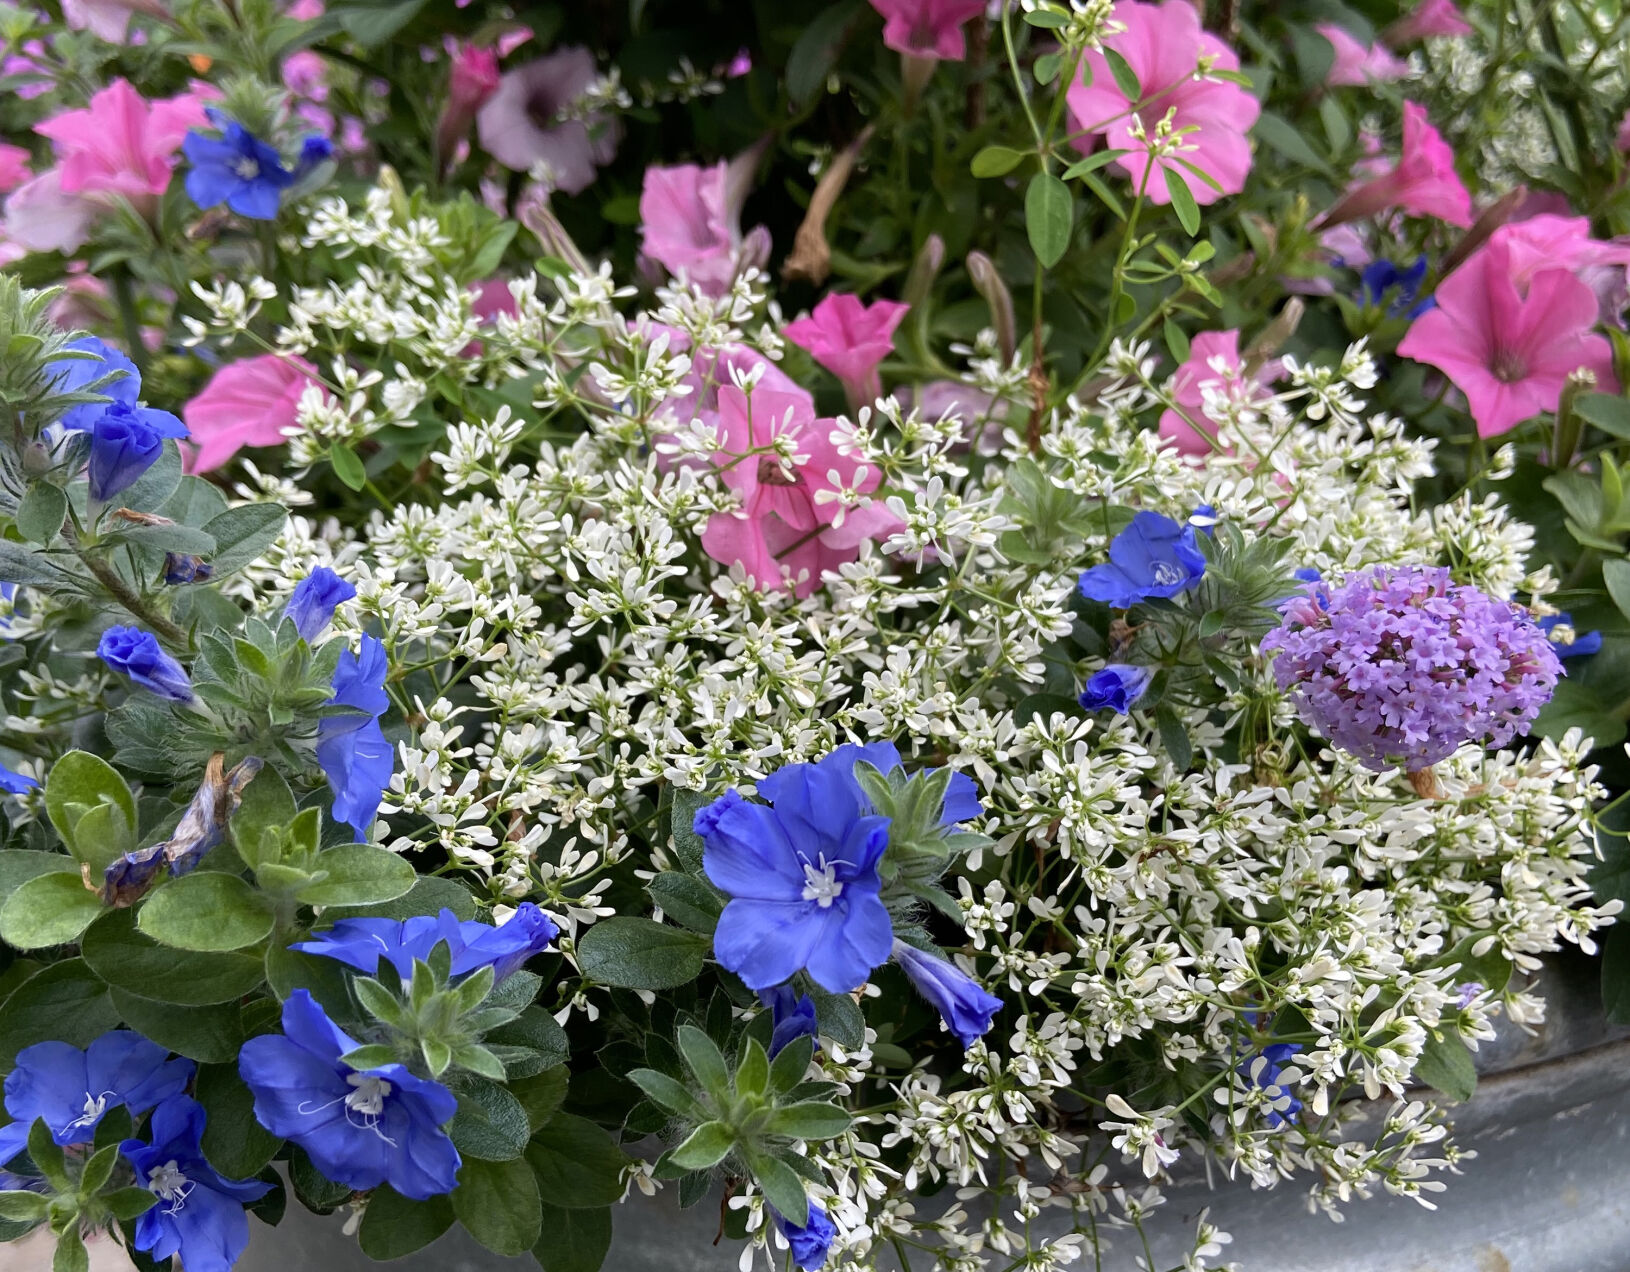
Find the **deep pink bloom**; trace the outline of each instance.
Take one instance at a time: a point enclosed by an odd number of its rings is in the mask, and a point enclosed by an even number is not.
[[[35,126],[35,131],[51,139],[58,155],[62,190],[66,193],[107,193],[138,199],[160,195],[167,189],[179,148],[189,129],[209,126],[203,108],[208,97],[197,91],[158,101],[145,100],[128,81],[119,78],[93,96],[87,108],[62,113]]]
[[[30,251],[59,251],[71,253],[83,245],[102,210],[90,197],[65,193],[62,188],[60,169],[52,167],[14,190],[5,200],[3,232],[9,243]]]
[[[873,8],[885,18],[883,37],[886,46],[908,56],[961,62],[967,55],[963,24],[982,13],[986,7],[984,0],[870,0]]]
[[[1398,208],[1410,216],[1435,218],[1462,229],[1472,224],[1472,207],[1469,193],[1454,168],[1454,153],[1429,121],[1423,106],[1405,101],[1403,108],[1402,154],[1397,164],[1390,170],[1350,190],[1319,222],[1326,227]]]
[[[495,48],[460,44],[449,39],[450,66],[448,96],[439,118],[436,133],[438,152],[445,158],[451,156],[458,144],[467,134],[478,113],[498,89],[501,79],[498,52]]]
[[[893,333],[910,307],[900,302],[880,300],[868,306],[852,293],[827,294],[815,307],[811,315],[788,324],[783,333],[787,339],[807,351],[842,382],[853,406],[874,401],[881,393],[878,366],[892,350]]]
[[[1147,178],[1147,195],[1154,204],[1170,202],[1165,173],[1173,170],[1186,182],[1197,203],[1206,204],[1242,190],[1252,162],[1247,134],[1261,113],[1258,100],[1235,82],[1195,78],[1202,56],[1219,70],[1238,71],[1239,59],[1227,45],[1203,28],[1189,0],[1168,0],[1160,5],[1123,0],[1113,6],[1113,18],[1127,28],[1104,42],[1127,60],[1149,102],[1132,117],[1129,100],[1120,90],[1101,52],[1087,51],[1083,81],[1069,89],[1068,102],[1077,127],[1102,137],[1110,147],[1129,151],[1116,161],[1139,189]],[[1151,162],[1147,143],[1132,135],[1135,121],[1151,139],[1160,121],[1173,109],[1175,129],[1198,129],[1183,136],[1178,155]],[[1220,191],[1182,167],[1177,158],[1191,162],[1218,183]],[[1089,136],[1076,142],[1083,150],[1093,147]]]
[[[842,454],[843,426],[834,419],[817,419],[806,395],[780,393],[760,385],[750,397],[732,384],[719,388],[719,450],[713,458],[724,484],[739,497],[740,507],[711,516],[700,540],[712,558],[726,565],[740,564],[759,589],[789,587],[802,599],[820,586],[821,574],[856,558],[862,540],[887,536],[899,523],[880,501],[846,509],[837,487],[869,495],[880,485],[881,473],[852,455]],[[792,438],[793,459],[789,466],[767,451],[778,438]]]
[[[474,293],[472,311],[479,324],[484,326],[492,324],[500,314],[517,317],[519,310],[506,278],[494,277],[468,286],[466,290]],[[483,350],[483,343],[479,340],[472,340],[461,352],[463,357],[479,357]]]
[[[1218,449],[1213,440],[1215,429],[1203,410],[1206,388],[1220,389],[1237,384],[1241,393],[1249,392],[1252,397],[1263,396],[1257,391],[1261,384],[1277,379],[1282,371],[1278,359],[1266,363],[1249,378],[1242,377],[1242,362],[1239,350],[1239,329],[1198,333],[1191,341],[1190,355],[1173,376],[1172,394],[1181,411],[1169,409],[1162,413],[1158,427],[1159,435],[1184,455],[1205,455]],[[1225,378],[1212,364],[1218,359],[1234,379]]]
[[[1473,30],[1452,0],[1422,0],[1411,13],[1394,24],[1384,33],[1387,40],[1396,47],[1433,36],[1462,36],[1471,34]]]
[[[1366,47],[1339,25],[1324,23],[1314,28],[1334,47],[1335,57],[1326,82],[1334,86],[1367,86],[1372,83],[1396,80],[1407,74],[1408,66],[1379,43]]]
[[[182,414],[191,438],[182,444],[189,473],[206,472],[226,463],[241,447],[280,445],[295,426],[298,403],[307,386],[317,383],[315,367],[300,357],[265,354],[221,366],[201,392],[184,407]]]
[[[31,174],[28,165],[32,156],[27,149],[13,145],[0,143],[0,193],[8,192],[28,180]]]
[[[292,19],[303,21],[314,20],[323,16],[326,8],[321,0],[294,0],[285,11],[286,16]]]
[[[739,219],[758,152],[749,151],[745,162],[727,164],[724,160],[707,169],[692,164],[646,168],[640,203],[643,251],[675,276],[682,274],[710,297],[724,295],[741,269],[750,265],[761,266],[768,257],[770,244],[767,229],[758,226],[744,240]]]
[[[572,195],[580,192],[593,182],[599,165],[607,163],[615,156],[621,128],[616,120],[595,112],[584,119],[563,115],[599,77],[593,53],[579,46],[568,46],[502,75],[498,87],[476,116],[481,147],[501,163],[515,171],[528,172],[539,161],[548,167],[550,187]]]
[[[1598,319],[1598,302],[1591,289],[1565,269],[1542,269],[1532,275],[1525,296],[1513,279],[1510,249],[1506,243],[1490,240],[1436,287],[1436,307],[1417,318],[1398,348],[1398,354],[1440,368],[1466,396],[1481,437],[1500,435],[1542,411],[1556,410],[1568,374],[1583,366],[1594,372],[1600,392],[1618,393],[1609,341],[1592,330]]]

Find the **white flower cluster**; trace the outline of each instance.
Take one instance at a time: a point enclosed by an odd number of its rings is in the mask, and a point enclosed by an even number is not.
[[[766,773],[853,740],[887,739],[972,775],[987,809],[977,828],[996,842],[952,880],[968,936],[959,960],[1018,1011],[1016,1025],[973,1046],[959,1072],[891,1048],[825,1046],[815,1062],[868,1112],[814,1155],[831,1183],[820,1197],[840,1230],[833,1266],[862,1270],[887,1248],[925,1250],[946,1269],[1062,1267],[1159,1206],[1165,1173],[1209,1159],[1261,1186],[1302,1186],[1323,1209],[1381,1190],[1425,1199],[1457,1157],[1439,1108],[1411,1093],[1415,1066],[1439,1026],[1484,1039],[1499,1013],[1531,1025],[1544,1011],[1531,982],[1542,952],[1590,938],[1612,911],[1588,904],[1589,810],[1599,791],[1580,736],[1499,755],[1468,748],[1439,766],[1433,799],[1333,752],[1311,749],[1261,659],[1246,660],[1220,709],[1176,713],[1193,753],[1177,763],[1154,723],[1053,709],[1059,675],[1078,686],[1095,665],[1061,650],[1075,575],[1103,557],[1107,538],[1095,521],[1046,562],[1007,548],[1028,526],[1006,478],[1024,460],[1068,503],[1102,499],[1186,517],[1201,502],[1251,535],[1289,539],[1294,562],[1333,574],[1377,563],[1438,560],[1491,591],[1522,587],[1530,533],[1493,504],[1458,503],[1412,515],[1410,486],[1432,472],[1432,445],[1362,407],[1375,367],[1359,345],[1336,368],[1287,362],[1279,389],[1219,376],[1204,398],[1220,447],[1203,465],[1185,461],[1139,424],[1173,401],[1147,346],[1115,347],[1097,401],[1070,400],[1043,421],[1038,452],[1005,419],[1029,417],[1026,386],[980,341],[967,383],[976,418],[923,418],[890,398],[859,414],[847,446],[877,473],[901,529],[828,577],[808,599],[758,590],[699,551],[699,527],[730,498],[702,457],[712,449],[688,376],[697,349],[753,345],[776,357],[775,316],[753,275],[719,302],[668,289],[647,316],[625,314],[626,295],[605,272],[510,284],[519,313],[475,331],[465,299],[425,263],[435,236],[382,195],[358,210],[325,203],[307,232],[358,272],[292,297],[284,348],[333,350],[346,418],[386,429],[385,369],[355,375],[338,365],[414,355],[413,378],[525,385],[505,407],[457,421],[430,456],[422,498],[377,510],[362,533],[298,515],[254,580],[269,609],[315,564],[341,561],[360,594],[342,620],[379,631],[391,655],[393,691],[409,725],[382,820],[395,851],[438,845],[497,903],[530,898],[562,917],[567,958],[621,876],[671,864],[652,832],[663,787],[750,790]],[[605,991],[587,988],[548,1005],[561,1019],[606,1010]],[[1079,1234],[1046,1244],[1030,1227],[1049,1208],[1073,1213]],[[1186,1267],[1212,1266],[1227,1238],[1202,1220]],[[774,1244],[759,1197],[747,1192],[749,1253]],[[916,1188],[943,1180],[948,1201],[912,1202]],[[1263,1045],[1291,1040],[1294,1059],[1269,1063]],[[1111,1091],[1089,1076],[1108,1060],[1120,1075]]]

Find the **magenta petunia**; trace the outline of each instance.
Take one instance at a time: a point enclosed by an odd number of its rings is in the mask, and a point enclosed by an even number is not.
[[[963,25],[986,10],[985,0],[870,0],[872,6],[885,20],[883,39],[886,46],[905,55],[938,60],[961,61],[966,57],[966,43]]]
[[[1115,162],[1128,173],[1135,189],[1146,181],[1148,198],[1159,205],[1171,202],[1164,174],[1171,170],[1184,180],[1198,204],[1206,204],[1242,190],[1251,165],[1251,147],[1247,135],[1261,113],[1257,99],[1239,84],[1201,74],[1201,65],[1230,72],[1239,70],[1239,58],[1221,39],[1203,29],[1194,6],[1186,0],[1167,0],[1161,5],[1122,0],[1113,6],[1112,18],[1126,29],[1103,41],[1128,61],[1148,102],[1133,115],[1130,100],[1121,92],[1102,52],[1088,51],[1084,59],[1083,80],[1069,89],[1068,102],[1077,129],[1092,135],[1078,139],[1076,145],[1088,151],[1099,137],[1111,147],[1129,151]],[[1195,129],[1182,137],[1177,155],[1151,160],[1147,143],[1134,134],[1134,123],[1150,138],[1170,110],[1176,130]],[[1178,161],[1192,163],[1218,184],[1216,189]]]
[[[1396,208],[1413,217],[1434,218],[1462,229],[1472,224],[1472,207],[1470,195],[1455,169],[1453,151],[1429,121],[1424,106],[1406,101],[1403,106],[1401,157],[1391,169],[1353,188],[1326,213],[1319,224],[1325,227],[1376,215]]]
[[[0,193],[9,192],[30,179],[31,174],[29,166],[31,159],[30,152],[25,148],[13,145],[0,143]]]
[[[499,66],[499,53],[496,48],[460,43],[449,38],[447,45],[449,56],[448,94],[438,119],[436,134],[437,150],[445,162],[465,137],[480,111],[498,90],[502,78]]]
[[[208,126],[204,105],[216,93],[208,88],[153,102],[143,98],[127,80],[120,78],[95,94],[86,108],[63,112],[34,126],[36,132],[52,140],[58,159],[61,190],[67,194],[109,194],[149,201],[167,189],[181,145],[190,129]]]
[[[183,408],[182,415],[190,433],[190,444],[184,446],[188,472],[207,472],[225,463],[242,447],[281,445],[296,426],[297,405],[307,386],[317,383],[316,368],[302,358],[267,354],[230,363],[220,368],[202,391]]]
[[[1278,378],[1282,370],[1276,359],[1258,369],[1254,376],[1245,378],[1239,348],[1239,329],[1230,330],[1199,333],[1193,337],[1189,357],[1178,369],[1173,378],[1172,393],[1179,409],[1167,409],[1160,417],[1158,428],[1161,437],[1185,455],[1204,455],[1216,450],[1215,428],[1203,410],[1207,390],[1244,394],[1249,401],[1263,397],[1260,385]]]
[[[1366,87],[1374,83],[1400,79],[1408,73],[1408,66],[1379,43],[1368,46],[1361,43],[1341,26],[1324,22],[1314,28],[1333,46],[1335,57],[1326,82],[1333,86],[1349,86]]]
[[[1582,366],[1595,373],[1597,389],[1611,394],[1618,391],[1608,339],[1592,330],[1598,321],[1598,301],[1592,290],[1564,267],[1535,271],[1523,290],[1513,276],[1511,249],[1506,242],[1491,240],[1436,287],[1436,307],[1417,318],[1398,348],[1398,354],[1439,368],[1465,394],[1480,437],[1496,436],[1543,411],[1555,410],[1568,375]]]
[[[832,293],[821,299],[810,315],[786,325],[783,334],[790,341],[809,352],[819,364],[836,376],[843,384],[852,406],[870,403],[882,394],[877,368],[892,350],[893,334],[910,307],[903,303],[882,299],[867,305],[851,293]]]
[[[1456,37],[1472,34],[1473,29],[1452,0],[1422,0],[1412,12],[1395,23],[1384,32],[1384,38],[1396,48],[1429,37]]]

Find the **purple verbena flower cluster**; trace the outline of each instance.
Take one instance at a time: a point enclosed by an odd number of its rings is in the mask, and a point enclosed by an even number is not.
[[[1339,586],[1316,583],[1283,607],[1283,624],[1263,640],[1263,651],[1278,650],[1273,669],[1280,688],[1292,691],[1302,719],[1375,771],[1398,765],[1412,772],[1427,768],[1473,739],[1498,748],[1526,729],[1552,694],[1562,667],[1548,639],[1521,607],[1452,582],[1447,568],[1379,567],[1351,576]]]

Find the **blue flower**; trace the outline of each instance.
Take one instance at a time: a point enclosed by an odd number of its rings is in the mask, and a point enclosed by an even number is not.
[[[10,1162],[25,1147],[30,1128],[37,1119],[44,1121],[55,1143],[64,1146],[92,1141],[98,1123],[109,1108],[125,1105],[134,1116],[183,1091],[194,1072],[191,1060],[168,1059],[169,1051],[132,1031],[117,1030],[104,1034],[83,1051],[62,1041],[47,1041],[23,1048],[4,1084],[6,1109],[16,1121],[0,1128],[0,1166]]]
[[[870,748],[842,748],[818,762],[785,766],[759,784],[771,805],[749,803],[734,789],[696,814],[693,828],[704,841],[704,873],[730,897],[714,935],[714,953],[720,963],[757,991],[781,984],[803,969],[831,993],[850,992],[888,957],[893,927],[881,899],[877,866],[888,844],[889,819],[872,813],[853,776],[854,762]]]
[[[319,722],[316,755],[334,793],[332,818],[351,825],[362,842],[374,819],[394,768],[394,751],[385,737],[377,719],[390,705],[384,686],[389,663],[383,643],[364,633],[359,654],[341,653],[332,681],[334,692],[328,705],[354,708],[349,714],[326,716]]]
[[[388,1184],[405,1198],[420,1200],[453,1191],[462,1159],[442,1127],[457,1112],[457,1100],[443,1084],[418,1077],[397,1063],[357,1073],[339,1058],[360,1045],[332,1023],[305,988],[295,989],[282,1006],[282,1035],[264,1035],[249,1040],[240,1051],[239,1072],[252,1093],[255,1117],[265,1129],[304,1148],[321,1175],[357,1191]]]
[[[207,581],[213,574],[213,565],[207,562],[200,556],[167,551],[164,564],[164,581],[167,585],[178,586]]]
[[[1430,296],[1416,303],[1420,289],[1427,272],[1427,257],[1422,255],[1406,270],[1387,259],[1377,259],[1364,268],[1361,274],[1360,297],[1366,306],[1379,306],[1390,291],[1397,290],[1397,295],[1387,306],[1388,316],[1394,316],[1406,312],[1411,319],[1435,307],[1436,303]]]
[[[64,346],[69,350],[92,354],[94,358],[60,358],[47,365],[46,372],[56,393],[79,392],[100,378],[118,372],[124,373],[112,382],[92,390],[127,406],[135,406],[141,390],[141,376],[134,363],[122,352],[94,337],[83,337]],[[90,430],[106,409],[109,403],[89,403],[70,407],[61,417],[61,426],[73,430]]]
[[[1296,1119],[1303,1106],[1284,1085],[1300,1078],[1299,1071],[1292,1069],[1286,1070],[1287,1062],[1302,1049],[1299,1044],[1280,1043],[1266,1046],[1256,1055],[1241,1065],[1239,1071],[1252,1085],[1263,1091],[1269,1103],[1265,1118],[1269,1126],[1277,1129]]]
[[[1559,658],[1566,659],[1590,656],[1599,652],[1603,646],[1603,637],[1599,631],[1580,633],[1573,631],[1571,616],[1567,611],[1538,620],[1538,626],[1551,639],[1555,652]],[[1553,634],[1558,627],[1565,629],[1560,633]]]
[[[788,983],[759,991],[759,998],[772,1012],[772,1035],[768,1054],[772,1059],[786,1046],[800,1037],[818,1038],[818,1027],[815,1004],[808,994],[799,995]]]
[[[1205,570],[1205,559],[1197,544],[1195,527],[1191,524],[1180,524],[1160,514],[1146,511],[1137,513],[1130,525],[1113,539],[1109,549],[1109,561],[1084,571],[1078,584],[1082,596],[1123,610],[1150,598],[1170,598],[1198,584]]]
[[[987,992],[955,965],[895,939],[893,943],[892,954],[914,986],[939,1012],[947,1028],[967,1049],[990,1029],[995,1014],[1003,1007],[1002,1001]]]
[[[189,436],[185,426],[175,415],[153,408],[116,402],[104,408],[92,426],[88,476],[91,497],[99,502],[111,499],[133,485],[162,454],[164,439]]]
[[[814,1272],[825,1263],[830,1247],[836,1236],[836,1229],[826,1212],[819,1204],[811,1201],[808,1205],[808,1218],[804,1226],[796,1226],[771,1206],[770,1211],[777,1228],[790,1245],[793,1261],[805,1272]]]
[[[1322,574],[1317,568],[1309,567],[1298,568],[1293,573],[1293,577],[1302,582],[1315,583],[1322,581]]]
[[[491,964],[497,980],[503,980],[533,955],[545,951],[558,934],[557,925],[533,903],[523,902],[509,920],[498,926],[472,921],[460,921],[451,909],[443,909],[438,916],[417,916],[401,921],[379,918],[340,919],[327,931],[290,948],[333,959],[372,976],[382,958],[389,962],[404,980],[412,977],[414,960],[426,961],[436,944],[445,942],[451,955],[451,975],[457,978]]]
[[[279,152],[237,123],[211,108],[210,117],[222,133],[218,140],[190,130],[181,147],[192,166],[185,179],[186,192],[201,209],[225,203],[231,210],[251,219],[272,220],[278,215],[283,192],[333,151],[321,138],[307,138],[303,144],[298,168],[292,172],[284,166]]]
[[[34,779],[0,764],[0,791],[14,795],[21,795],[39,788],[39,783]]]
[[[193,700],[193,690],[186,672],[179,662],[160,647],[156,637],[135,627],[115,626],[104,631],[97,648],[98,655],[112,669],[129,677],[132,681],[159,696],[175,702],[185,703]]]
[[[125,1139],[119,1148],[136,1172],[137,1184],[156,1194],[158,1202],[136,1218],[134,1246],[162,1264],[178,1254],[187,1272],[229,1272],[250,1241],[245,1204],[262,1198],[273,1186],[260,1180],[233,1180],[222,1177],[206,1162],[200,1145],[206,1117],[202,1106],[186,1095],[176,1095],[156,1106],[148,1129],[151,1143],[136,1139]]]
[[[328,626],[338,605],[357,596],[355,587],[329,568],[319,566],[296,586],[284,610],[283,617],[293,622],[302,639],[311,642]]]
[[[1091,712],[1107,708],[1124,715],[1145,693],[1153,676],[1153,669],[1123,664],[1110,664],[1089,678],[1079,699],[1082,706]]]
[[[863,760],[885,774],[902,765],[902,760],[896,747],[890,742],[842,745],[823,758],[820,763],[852,775],[855,764]],[[947,828],[979,818],[983,811],[976,784],[967,774],[955,770],[951,776],[941,813],[940,826]],[[783,781],[783,775],[805,766],[793,765],[783,768],[765,778],[759,785],[759,792],[774,801],[778,783]],[[860,799],[866,799],[855,781],[852,788]]]

